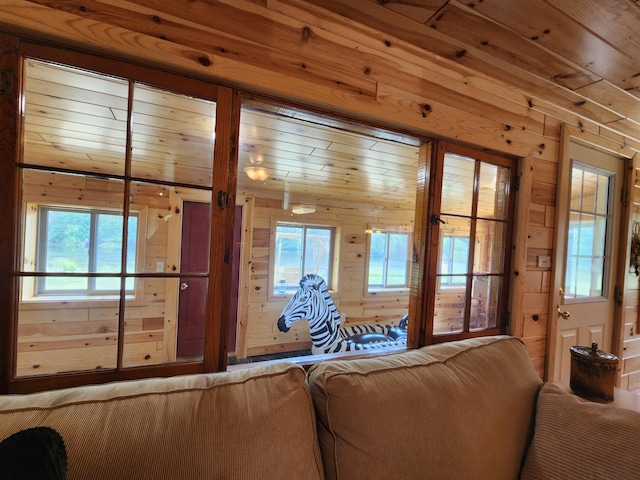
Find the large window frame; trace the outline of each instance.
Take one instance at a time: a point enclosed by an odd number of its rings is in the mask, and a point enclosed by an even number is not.
[[[432,280],[425,286],[424,297],[420,306],[426,318],[426,328],[420,335],[419,344],[439,343],[475,337],[508,333],[510,326],[510,270],[512,250],[511,245],[514,230],[515,190],[512,185],[517,167],[516,159],[479,150],[439,141],[432,153],[430,168],[431,173],[430,194],[432,199],[427,214],[429,221],[427,244],[431,246],[426,267],[427,277]],[[442,274],[441,244],[450,220],[459,225],[465,225],[462,229],[469,238],[469,255],[462,288],[446,288],[446,282],[440,281],[448,276]],[[472,160],[474,164],[470,174],[473,178],[472,191],[464,197],[469,209],[467,214],[453,213],[447,203],[441,199],[446,183],[443,178],[446,154],[457,155]],[[479,215],[480,190],[483,164],[495,166],[510,172],[502,197],[497,203],[503,210],[500,217]],[[476,227],[483,222],[500,225],[502,252],[494,266],[496,271],[477,270],[474,264],[478,255],[476,244],[478,231]],[[436,328],[436,305],[440,305],[441,312],[451,311],[456,328],[446,333]],[[487,299],[487,283],[494,281],[499,285]],[[455,300],[442,300],[440,294],[455,294]],[[491,297],[495,301],[490,313],[487,309]],[[457,186],[460,179],[451,179],[451,186]],[[459,320],[462,327],[456,326]]]
[[[118,334],[119,353],[116,366],[95,371],[26,378],[15,378],[16,357],[17,305],[22,278],[50,275],[24,270],[18,260],[21,253],[18,233],[25,218],[19,213],[21,208],[20,170],[32,167],[21,160],[19,144],[23,126],[19,119],[21,92],[16,88],[16,96],[0,102],[8,115],[14,115],[16,119],[11,151],[2,153],[1,174],[14,180],[4,192],[8,200],[7,215],[0,219],[0,227],[13,230],[16,234],[2,244],[9,247],[3,251],[1,264],[9,274],[4,278],[7,287],[0,296],[0,306],[11,312],[8,321],[0,326],[0,335],[3,339],[0,352],[3,360],[0,390],[4,392],[27,392],[119,380],[182,374],[223,371],[226,366],[225,341],[230,299],[229,291],[231,274],[230,247],[233,243],[234,212],[227,206],[235,204],[237,161],[237,144],[242,91],[119,61],[96,57],[82,53],[23,42],[17,38],[13,68],[18,73],[24,58],[34,58],[84,68],[109,75],[131,79],[156,87],[212,100],[217,103],[214,160],[211,173],[212,185],[195,187],[211,195],[211,243],[209,271],[202,275],[208,279],[207,312],[204,355],[201,360],[130,368],[123,365],[121,351],[124,344],[125,300],[124,289],[120,291]],[[431,343],[417,333],[423,331],[427,320],[422,306],[416,307],[415,303],[428,295],[429,274],[423,276],[427,263],[426,258],[431,240],[422,238],[429,227],[422,219],[428,200],[429,185],[424,185],[424,179],[430,179],[423,171],[433,169],[420,160],[414,226],[416,237],[411,253],[411,277],[409,283],[411,297],[409,311],[416,321],[410,328],[409,348]],[[124,269],[119,275],[122,280],[129,276],[144,281],[148,278],[161,278],[177,282],[182,274],[169,269],[163,272],[131,274]],[[135,177],[128,168],[118,179],[125,183],[125,199],[128,195],[131,182],[138,181],[170,185],[177,188],[192,187],[181,183],[163,182]],[[430,149],[430,142],[422,140],[420,159],[429,158],[423,151]],[[127,222],[132,206],[125,202],[123,216]],[[89,173],[69,169],[69,173],[89,176]],[[337,248],[331,255],[333,264],[339,255]],[[338,271],[334,267],[331,276],[334,282]],[[341,238],[337,229],[335,238]],[[131,147],[129,135],[127,149]],[[166,217],[171,217],[172,212],[168,211]],[[55,173],[55,169],[43,169]],[[102,176],[93,172],[90,176]]]
[[[440,277],[439,286],[442,289],[449,289],[464,288],[466,285],[466,275],[460,275],[460,271],[455,266],[463,262],[466,272],[466,267],[468,263],[468,258],[466,255],[462,262],[457,262],[457,253],[456,244],[460,242],[467,243],[466,248],[469,249],[469,241],[468,237],[457,235],[442,233],[440,240],[441,244],[449,243],[448,252],[444,252],[439,260],[440,264],[439,271],[444,276]]]
[[[89,226],[85,243],[81,248],[87,251],[87,267],[78,271],[86,273],[105,273],[104,267],[105,263],[100,258],[100,246],[98,245],[101,225],[100,220],[106,216],[115,217],[122,217],[119,212],[96,208],[84,208],[62,207],[50,205],[39,205],[38,210],[38,216],[36,266],[36,271],[57,272],[64,272],[70,269],[76,272],[77,266],[56,268],[50,266],[50,235],[49,220],[51,214],[72,214],[87,215],[89,219]],[[117,285],[113,288],[101,288],[98,283],[115,279],[118,277],[85,277],[79,281],[86,281],[86,286],[82,288],[75,287],[69,288],[53,288],[48,285],[48,281],[57,277],[37,277],[35,295],[40,296],[77,297],[81,295],[94,296],[117,295],[121,288]],[[135,272],[138,259],[139,214],[130,212],[129,217],[129,231],[127,237],[128,245],[126,249],[127,273]],[[125,290],[128,294],[133,294],[135,290],[135,278],[131,277],[126,279]],[[65,263],[70,261],[70,257],[65,254],[68,246],[60,252]],[[117,274],[121,273],[121,263],[122,259],[120,254],[119,259],[118,271],[112,272]],[[119,238],[122,242],[122,226],[120,225]],[[122,250],[120,246],[118,253]]]
[[[367,293],[374,294],[409,289],[411,265],[411,233],[402,227],[394,228],[369,228],[366,232],[368,236],[367,247],[367,269],[366,276],[367,282],[366,289]],[[377,245],[383,249],[382,255],[377,255],[381,258],[376,261],[374,241],[380,243],[376,238],[382,239],[382,245]],[[404,243],[404,251],[401,257],[393,256],[394,247]],[[393,265],[401,265],[402,275],[399,275]],[[402,281],[392,281],[391,278],[396,278],[403,277]],[[376,282],[377,277],[381,279]],[[374,263],[379,264],[374,267]]]
[[[298,288],[299,281],[304,275],[312,273],[317,274],[323,277],[329,289],[334,291],[334,273],[335,269],[334,262],[337,238],[336,231],[338,227],[318,224],[276,220],[274,228],[274,243],[272,251],[273,259],[271,296],[287,296],[293,294]],[[293,236],[300,236],[298,266],[284,266],[282,258],[283,254],[283,242],[288,236],[293,240]],[[316,241],[311,236],[313,231],[324,232],[328,239],[328,247],[323,254],[323,258],[315,258],[316,261],[322,261],[323,266],[309,264],[313,259]],[[280,231],[286,229],[300,230],[298,233]],[[291,256],[288,263],[294,260]]]
[[[567,232],[567,239],[565,267],[564,303],[569,304],[582,301],[592,301],[606,296],[611,280],[608,275],[612,248],[610,243],[613,225],[613,210],[612,205],[613,199],[610,193],[615,191],[615,181],[612,173],[574,160],[571,163],[572,180],[577,171],[581,172],[581,178],[579,184],[581,191],[577,192],[569,191],[572,195]],[[596,178],[596,203],[588,210],[583,204],[584,175],[589,175]],[[584,284],[588,284],[587,289],[588,293],[584,294]],[[574,202],[573,197],[574,192],[579,201]],[[573,180],[570,190],[577,185]],[[587,266],[580,271],[579,265]],[[586,236],[587,244],[583,241]],[[595,265],[601,266],[596,270]]]
[[[22,151],[14,142],[12,151],[2,156],[2,174],[16,179],[6,191],[13,215],[1,224],[16,233],[4,254],[13,258],[8,269],[11,288],[7,289],[1,302],[11,313],[7,324],[2,326],[3,340],[1,351],[2,371],[0,392],[27,392],[128,379],[219,371],[224,370],[226,363],[224,343],[216,332],[225,331],[229,307],[228,282],[213,280],[231,276],[231,265],[224,261],[226,246],[231,244],[233,234],[225,226],[233,221],[233,210],[226,207],[235,200],[234,178],[230,174],[237,160],[232,149],[232,141],[216,141],[213,150],[213,162],[209,185],[193,185],[179,181],[135,176],[127,165],[122,174],[83,171],[60,164],[60,167],[29,164],[20,155]],[[32,269],[20,259],[25,246],[17,242],[22,239],[23,224],[30,221],[19,185],[25,170],[39,172],[43,175],[54,175],[58,172],[86,179],[91,182],[113,179],[123,185],[122,198],[128,198],[134,182],[157,186],[160,192],[164,185],[182,190],[189,188],[205,191],[213,198],[212,192],[222,192],[211,214],[211,246],[208,272],[200,274],[208,279],[207,303],[216,307],[206,309],[205,337],[209,338],[202,358],[173,363],[142,365],[124,365],[123,360],[125,321],[125,305],[133,305],[130,291],[126,287],[128,279],[133,279],[136,286],[154,278],[178,282],[181,274],[168,267],[158,270],[129,272],[125,267],[117,274],[94,273],[64,274],[70,276],[84,276],[94,279],[111,276],[119,279],[120,291],[96,296],[99,302],[112,302],[117,311],[117,356],[112,367],[24,377],[16,376],[17,355],[18,305],[22,300],[23,285],[34,284],[30,292],[35,293],[35,284],[57,273],[36,271],[34,257]],[[33,44],[17,39],[13,68],[18,72],[25,72],[21,65],[28,59],[68,66],[114,77],[127,79],[130,85],[135,82],[159,89],[216,102],[215,118],[225,119],[215,124],[214,139],[237,139],[238,124],[239,92],[213,84],[122,62],[56,48]],[[49,298],[63,306],[91,300],[86,293],[77,292],[70,304],[61,295],[53,295]],[[131,202],[123,202],[121,211],[125,238],[128,230],[127,223],[135,208]],[[25,126],[16,117],[16,138],[20,138]],[[13,111],[22,113],[23,104],[19,103]],[[126,150],[126,162],[130,162],[131,147]],[[102,209],[100,205],[93,206],[83,205],[83,207]],[[127,135],[127,144],[131,145],[131,135]],[[16,81],[14,85],[23,86],[23,81]],[[23,94],[18,91],[16,99]],[[129,129],[134,123],[128,121]]]

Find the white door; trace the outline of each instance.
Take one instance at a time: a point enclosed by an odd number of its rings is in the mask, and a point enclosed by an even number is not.
[[[615,309],[616,270],[620,243],[621,192],[624,181],[624,160],[576,143],[571,143],[569,149],[570,164],[567,175],[561,176],[560,181],[566,182],[560,191],[556,208],[563,221],[564,228],[559,227],[557,239],[556,291],[551,293],[556,302],[555,312],[549,313],[557,316],[553,373],[553,380],[568,382],[570,377],[570,346],[591,346],[594,341],[600,350],[611,352]]]

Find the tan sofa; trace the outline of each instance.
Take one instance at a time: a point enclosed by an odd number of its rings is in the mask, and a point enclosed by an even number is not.
[[[639,442],[640,413],[587,402],[547,385],[539,395],[541,383],[520,340],[508,337],[492,337],[445,344],[376,358],[330,361],[317,364],[307,373],[296,364],[273,364],[225,373],[135,381],[33,394],[0,396],[0,440],[28,427],[47,425],[61,433],[67,447],[69,479],[442,479],[518,479],[524,463],[523,480],[561,478],[638,478],[640,463],[631,456],[627,462],[606,463],[606,474],[619,467],[627,476],[583,476],[589,457],[583,453],[584,445],[571,449],[571,462],[555,450],[566,450],[565,442],[581,440],[581,435],[594,435],[592,421],[580,422],[584,414],[597,419],[596,427],[624,437],[614,441]],[[574,464],[582,469],[573,477],[567,472]],[[564,436],[558,436],[553,430],[561,424]]]

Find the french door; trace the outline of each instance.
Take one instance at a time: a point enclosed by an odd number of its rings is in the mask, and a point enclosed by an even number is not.
[[[430,194],[428,213],[428,236],[430,245],[428,263],[425,343],[435,343],[476,336],[498,334],[506,331],[509,320],[507,308],[508,294],[508,279],[514,198],[511,184],[516,168],[516,160],[439,141],[432,154]]]
[[[554,321],[556,328],[549,333],[554,336],[555,347],[550,358],[550,380],[568,382],[570,375],[570,346],[591,346],[594,341],[601,350],[611,352],[616,312],[616,283],[620,247],[621,199],[625,160],[573,142],[569,146],[569,157],[567,173],[560,176],[561,187],[558,197],[556,209],[558,215],[555,275],[555,287],[552,293],[550,316],[558,317]]]

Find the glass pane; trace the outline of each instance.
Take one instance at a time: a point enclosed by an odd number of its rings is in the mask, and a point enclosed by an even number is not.
[[[567,235],[567,256],[565,272],[565,298],[582,298],[603,296],[604,278],[609,218],[608,214],[609,196],[611,180],[608,176],[578,164],[574,163],[572,170],[572,199],[569,224]],[[581,193],[581,202],[573,201],[577,196],[573,191],[578,189]]]
[[[192,98],[140,84],[136,84],[134,88],[132,154],[132,173],[134,177],[203,186],[212,186],[212,175],[216,104],[207,100]]]
[[[22,231],[23,267],[25,271],[54,272],[62,272],[70,274],[81,274],[98,271],[94,265],[98,251],[105,255],[108,249],[113,255],[120,255],[122,229],[121,224],[124,184],[121,180],[91,178],[81,175],[39,171],[23,168],[22,184],[24,208],[24,222]],[[97,220],[99,214],[116,217],[120,219],[116,234],[120,238],[114,245],[111,238],[101,241],[97,240]],[[60,288],[60,282],[42,278],[39,287],[40,292],[47,288]],[[64,281],[70,289],[88,291],[84,280],[72,284],[70,280]]]
[[[505,240],[505,224],[501,222],[485,220],[478,220],[476,223],[476,239],[474,253],[474,262],[473,269],[474,273],[503,273],[504,248]]]
[[[125,367],[157,364],[185,360],[196,360],[202,358],[202,341],[204,333],[203,325],[197,323],[203,319],[204,309],[203,296],[206,291],[206,280],[204,290],[196,282],[202,282],[203,279],[181,278],[166,278],[148,277],[137,281],[144,282],[143,289],[146,298],[157,299],[152,302],[141,302],[134,299],[125,302],[125,332],[123,356],[123,363]],[[195,355],[189,356],[182,350],[183,358],[177,358],[177,346],[178,342],[183,350],[185,344],[189,344]],[[183,290],[179,287],[183,283],[189,285]],[[187,304],[193,302],[192,306]]]
[[[596,200],[598,180],[598,175],[589,171],[583,171],[582,198],[581,210],[584,212],[595,213]]]
[[[303,228],[287,225],[278,225],[276,231],[275,245],[274,274],[274,284],[276,293],[283,293],[292,292],[297,289],[302,273]]]
[[[445,214],[465,215],[470,216],[472,212],[473,192],[476,159],[471,158],[449,153],[446,153],[444,158],[443,181],[441,203],[441,212]]]
[[[411,138],[340,121],[283,105],[266,105],[247,99],[241,110],[236,194],[241,198],[253,198],[251,239],[242,244],[251,246],[249,264],[245,268],[250,269],[249,302],[242,325],[246,327],[245,349],[238,340],[237,359],[247,357],[271,358],[311,352],[312,341],[308,319],[302,318],[285,332],[280,330],[277,323],[289,300],[298,289],[302,274],[317,271],[329,286],[329,292],[322,298],[331,298],[341,319],[341,327],[360,325],[380,327],[397,324],[408,311],[409,291],[404,286],[403,274],[410,275],[406,253],[406,241],[399,236],[392,241],[388,234],[408,233],[410,242],[415,218],[415,199],[420,142]],[[325,239],[312,239],[321,232]],[[333,238],[333,246],[328,241],[330,231]]]
[[[305,239],[304,274],[308,274],[313,273],[321,276],[326,282],[330,283],[330,276],[329,269],[331,250],[331,230],[327,229],[323,229],[307,228],[305,234]]]
[[[598,175],[598,189],[596,205],[596,213],[600,215],[607,215],[609,207],[609,200],[610,178],[604,175]]]
[[[46,208],[40,208],[40,230],[46,239],[42,253],[44,257],[39,271],[52,272],[84,273],[89,272],[89,247],[91,239],[91,215],[89,211],[83,212],[72,210],[53,210]]]
[[[385,275],[385,266],[387,235],[383,233],[372,232],[370,236],[369,268],[368,273],[368,285],[371,287],[382,287],[384,284],[383,280]]]
[[[94,271],[101,273],[121,273],[122,269],[123,227],[123,217],[120,215],[100,213],[96,215],[95,263]],[[119,282],[117,282],[117,289],[119,289]]]
[[[464,274],[468,273],[468,264],[470,249],[470,227],[468,219],[460,219],[456,217],[442,217],[445,222],[441,229],[440,267],[439,272],[442,274]]]
[[[574,212],[570,212],[569,217],[569,226],[567,234],[568,239],[567,246],[567,254],[570,256],[577,256],[579,252],[580,244],[580,220],[581,216],[580,213]]]
[[[607,217],[597,216],[594,218],[593,233],[593,255],[596,257],[603,257],[605,253],[606,245],[607,223]]]
[[[17,376],[45,375],[65,372],[98,370],[108,368],[115,368],[117,359],[118,319],[118,300],[95,302],[88,305],[86,301],[69,299],[64,301],[31,302],[27,300],[33,296],[28,292],[33,292],[37,279],[33,277],[23,277],[21,281],[21,299],[18,312],[17,361]]]
[[[389,240],[387,279],[386,284],[389,286],[393,286],[402,287],[406,286],[407,280],[408,241],[408,235],[400,234],[389,233]]]
[[[580,257],[577,260],[576,284],[575,293],[577,297],[589,297],[591,292],[592,280],[592,259]]]
[[[581,209],[582,199],[582,190],[583,174],[583,170],[574,166],[571,173],[570,201],[570,210],[574,211],[578,211]]]
[[[466,277],[461,276],[457,277],[444,277],[439,277],[439,287],[436,297],[434,315],[434,327],[433,331],[434,335],[462,332],[464,325],[466,286],[459,283],[466,282]],[[460,285],[454,289],[446,289],[452,285]]]
[[[470,330],[475,330],[487,328],[493,328],[498,326],[497,312],[499,305],[499,294],[502,282],[502,278],[498,276],[475,276],[472,282],[472,291],[470,325]]]
[[[80,69],[57,65],[29,58],[25,63],[25,92],[24,155],[23,160],[25,164],[45,166],[59,169],[123,175],[126,144],[128,81]]]
[[[505,219],[510,180],[509,169],[482,162],[480,165],[480,174],[478,188],[478,205],[477,216],[484,218]]]

